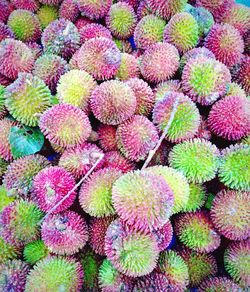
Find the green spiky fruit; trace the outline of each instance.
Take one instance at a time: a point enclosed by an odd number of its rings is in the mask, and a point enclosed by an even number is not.
[[[8,196],[7,191],[5,187],[1,185],[0,188],[0,214],[4,208],[15,200],[16,199],[12,196]]]
[[[45,243],[41,240],[37,240],[27,244],[24,248],[23,255],[26,262],[33,265],[34,264],[40,260],[48,256],[49,254],[48,248],[46,247]]]
[[[58,11],[57,7],[54,6],[42,5],[39,10],[38,9],[37,15],[39,19],[42,29],[45,29],[50,23],[58,18]]]
[[[3,116],[4,117],[6,111],[5,108],[5,97],[4,95],[5,91],[5,87],[1,85],[0,86],[0,120]]]
[[[201,185],[200,184],[196,184],[190,183],[189,185],[190,191],[189,198],[187,203],[183,210],[185,212],[191,212],[195,211],[199,209],[205,204],[206,198],[207,197],[205,188]]]
[[[11,115],[17,120],[28,126],[34,127],[38,125],[39,115],[43,113],[50,105],[51,98],[51,94],[49,89],[41,79],[28,73],[20,73],[17,80],[7,87],[5,96],[6,98],[5,104]]]
[[[191,140],[186,141],[180,144],[175,145],[169,155],[169,160],[170,166],[183,173],[187,177],[190,182],[197,183],[203,183],[212,180],[216,175],[219,164],[219,151],[215,145],[204,139],[200,139],[196,138]]]
[[[2,264],[8,261],[9,260],[16,259],[18,256],[20,252],[18,248],[14,246],[9,244],[0,236],[0,264]]]
[[[7,168],[8,164],[7,162],[0,157],[0,179],[1,179],[5,172]]]

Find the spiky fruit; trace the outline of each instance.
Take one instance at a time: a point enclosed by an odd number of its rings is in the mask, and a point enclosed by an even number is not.
[[[62,18],[63,19],[56,20],[52,22],[47,26],[43,32],[41,40],[42,44],[44,48],[44,52],[47,53],[59,55],[66,59],[72,58],[72,56],[80,46],[80,36],[77,29],[73,23],[67,20]]]
[[[55,166],[45,168],[38,173],[35,177],[33,181],[33,199],[44,212],[48,212],[59,202],[73,189],[75,185],[75,181],[72,175],[63,168]],[[76,195],[76,191],[71,192],[69,197],[62,202],[52,213],[57,213],[65,210],[69,208],[73,203],[75,199]]]
[[[59,4],[63,1],[61,0],[39,0],[39,2],[45,5],[58,6],[59,6]]]
[[[87,140],[91,132],[91,127],[90,122],[86,114],[80,109],[72,105],[64,104],[59,104],[51,107],[51,108],[44,112],[40,119],[39,126],[44,135],[48,138],[49,141],[63,147],[70,148],[79,145]],[[72,126],[75,129],[72,132]]]
[[[61,213],[53,215],[48,216],[43,222],[41,229],[41,235],[42,239],[48,248],[50,252],[61,255],[72,255],[79,251],[80,249],[84,247],[88,239],[88,229],[87,225],[85,221],[81,216],[74,212],[70,211],[66,211]]]
[[[81,14],[91,19],[98,19],[102,18],[106,16],[112,4],[112,0],[97,0],[93,2],[92,0],[77,0],[77,4]]]
[[[177,98],[178,100],[177,109],[171,124],[167,133],[166,138],[172,142],[180,142],[192,138],[197,134],[200,123],[200,116],[199,111],[194,102],[191,101],[190,98],[181,93],[173,92],[168,92],[163,99],[157,102],[156,103],[153,110],[153,121],[158,127],[161,132],[163,132],[171,117],[173,109]]]
[[[110,168],[114,168],[119,170],[123,173],[125,173],[131,171],[135,169],[135,164],[127,159],[123,156],[117,151],[111,151],[106,153],[105,154],[103,163],[103,167]]]
[[[41,37],[41,29],[39,20],[37,16],[31,12],[27,10],[19,9],[13,11],[10,15],[8,19],[8,26],[10,27],[14,34],[17,39],[23,41],[23,42],[36,41]]]
[[[135,283],[133,290],[133,292],[143,292],[152,291],[157,292],[166,291],[170,288],[169,283],[169,282],[166,276],[160,273],[154,271],[148,275],[138,278]]]
[[[119,80],[125,81],[131,78],[139,77],[140,73],[140,71],[138,65],[138,59],[132,55],[127,53],[122,53],[121,56],[121,64],[117,73],[116,76]]]
[[[63,0],[60,6],[59,13],[59,17],[62,18],[66,19],[72,22],[75,22],[79,14],[79,10],[77,4],[75,0]]]
[[[136,171],[127,173],[120,177],[115,183],[112,190],[112,199],[116,211],[122,220],[134,228],[144,230],[152,230],[160,228],[164,226],[171,214],[174,201],[173,192],[162,177],[139,171]],[[136,206],[136,209],[135,209],[131,206]]]
[[[0,230],[0,234],[6,242],[15,246],[21,247],[30,242],[39,238],[39,224],[44,214],[41,211],[33,202],[29,201],[20,200],[16,200],[5,208],[0,215],[0,224],[1,228]]]
[[[144,81],[142,79],[136,78],[130,78],[126,83],[133,91],[136,97],[137,106],[136,107],[135,114],[140,115],[144,115],[148,116],[151,112],[154,104],[154,95],[152,90],[148,84]]]
[[[219,177],[220,181],[230,188],[237,190],[250,191],[250,145],[244,144],[240,144],[238,145],[232,145],[222,151],[222,155],[221,160],[219,171]]]
[[[249,225],[250,221],[250,216],[249,212],[250,206],[250,200],[249,193],[245,192],[235,191],[231,191],[221,190],[215,197],[212,203],[211,214],[211,218],[214,225],[220,233],[231,240],[242,240],[247,239],[250,235],[250,229]]]
[[[177,13],[178,13],[184,10],[185,6],[186,6],[187,0],[160,0],[156,1],[152,0],[146,0],[147,6],[148,4],[149,9],[151,9],[153,13],[162,17],[165,19],[169,19]]]
[[[8,243],[0,236],[0,265],[3,264],[4,264],[10,260],[16,259],[19,255],[20,257],[20,249],[17,247]]]
[[[0,22],[0,42],[5,39],[8,38],[14,38],[14,34],[12,30],[6,25],[5,24]]]
[[[203,183],[212,180],[216,175],[219,164],[219,155],[220,153],[216,146],[210,142],[204,139],[195,138],[195,139],[190,140],[174,146],[172,150],[169,155],[169,160],[170,166],[183,173],[187,177],[190,182],[197,183]]]
[[[221,20],[224,24],[225,23],[229,24],[235,27],[241,34],[242,35],[246,35],[250,28],[250,12],[249,7],[240,4],[234,3],[226,12],[223,16]]]
[[[44,241],[40,240],[33,241],[29,243],[24,247],[23,254],[24,258],[26,262],[32,265],[36,264],[36,263],[49,255],[49,251],[44,242]]]
[[[239,291],[240,287],[231,280],[225,277],[211,277],[203,282],[199,288],[201,292],[222,291]]]
[[[89,225],[89,236],[90,234],[89,244],[94,251],[98,254],[102,256],[105,256],[105,238],[106,232],[111,222],[115,220],[115,216],[108,216],[110,217],[98,218],[92,218]]]
[[[49,161],[46,158],[39,154],[30,155],[14,160],[8,167],[4,175],[3,180],[3,184],[7,191],[9,196],[15,196],[25,198],[27,198],[32,190],[33,186],[33,179],[38,173],[40,171],[44,168],[50,165]]]
[[[232,26],[228,24],[215,24],[211,29],[205,40],[205,47],[215,54],[216,59],[220,61],[229,67],[231,67],[236,64],[240,62],[244,49],[244,43],[243,39],[240,34],[239,31]]]
[[[0,73],[0,85],[7,86],[9,85],[14,81],[12,80]]]
[[[157,269],[166,276],[170,284],[175,290],[172,291],[184,291],[187,286],[189,282],[188,267],[184,260],[176,252],[172,250],[168,250],[168,251],[161,252],[159,260]]]
[[[99,137],[98,141],[101,148],[102,149],[106,152],[110,151],[114,151],[118,149],[117,147],[116,136],[116,132],[117,128],[114,126],[102,124],[98,127],[98,137]]]
[[[145,79],[150,82],[154,83],[158,83],[166,80],[170,78],[174,75],[177,70],[179,66],[179,54],[177,50],[173,45],[165,43],[157,43],[150,46],[144,53],[140,58],[139,66],[142,74]]]
[[[25,291],[25,287],[26,279],[28,275],[30,269],[28,265],[20,260],[11,260],[13,261],[8,261],[7,263],[0,265],[0,290],[3,291],[9,291],[13,290],[14,291],[23,292]]]
[[[198,211],[194,213],[185,213],[180,215],[176,218],[175,223],[175,230],[181,242],[187,247],[199,252],[204,252],[206,253],[211,252],[218,248],[220,244],[220,235],[215,231],[212,223],[209,217],[209,214],[205,211]]]
[[[82,44],[89,40],[93,38],[102,37],[108,38],[108,39],[112,40],[112,36],[110,31],[107,28],[100,24],[96,23],[91,23],[86,25],[79,30],[81,42]]]
[[[35,42],[28,42],[26,43],[29,48],[30,48],[35,60],[37,60],[42,54],[42,46],[39,44]]]
[[[114,220],[110,225],[107,231],[105,241],[105,249],[107,257],[112,263],[117,270],[124,274],[128,276],[136,277],[141,276],[148,274],[155,268],[159,253],[158,245],[155,238],[150,234],[139,231],[135,231],[133,228],[129,227],[118,220]]]
[[[59,162],[59,166],[63,167],[64,168],[68,171],[77,179],[78,179],[86,174],[90,170],[100,157],[103,153],[96,145],[88,143],[84,143],[81,145],[73,148],[67,149],[65,150],[60,158]],[[103,164],[102,160],[97,166],[94,170],[97,170],[101,168]]]
[[[112,264],[108,259],[104,259],[103,263],[102,264],[99,269],[99,274],[98,278],[99,280],[99,286],[103,292],[116,291],[132,291],[133,283],[133,282],[132,278],[130,278],[120,273]]]
[[[170,43],[176,47],[181,53],[187,52],[189,50],[193,48],[197,45],[199,38],[199,34],[198,25],[195,19],[191,14],[184,12],[183,12],[175,15],[174,15],[168,23],[164,31],[164,40],[166,43]]]
[[[137,161],[144,160],[150,151],[155,147],[157,142],[159,138],[158,133],[156,128],[150,120],[143,116],[135,115],[130,119],[126,121],[118,126],[116,136],[118,147],[125,157],[133,161]]]
[[[182,92],[181,87],[181,83],[178,81],[180,80],[167,80],[169,81],[162,82],[158,84],[154,90],[155,96],[155,102],[157,102],[163,100],[168,93],[173,91],[174,92]]]
[[[243,88],[246,92],[247,95],[250,95],[250,57],[246,56],[245,56],[242,61],[240,65],[240,67],[236,75],[235,79]]]
[[[103,37],[97,37],[99,38],[94,38],[87,41],[82,45],[79,51],[78,56],[78,65],[81,70],[84,70],[90,74],[96,79],[101,80],[110,79],[116,75],[120,66],[121,62],[121,54],[115,43],[111,40]]]
[[[94,21],[89,18],[88,18],[84,16],[79,16],[81,17],[78,17],[75,23],[75,25],[79,31],[85,26],[89,24],[95,23]]]
[[[111,31],[112,35],[120,39],[126,39],[133,35],[137,20],[137,18],[132,6],[124,2],[119,2],[112,5],[106,17],[106,24],[107,28]]]
[[[28,46],[21,42],[10,38],[7,38],[0,43],[0,73],[6,77],[10,79],[16,79],[18,76],[19,72],[29,72],[32,70],[34,63],[34,58],[32,52],[28,47]]]
[[[202,283],[203,281],[209,277],[214,276],[217,272],[217,265],[215,257],[211,254],[200,253],[184,248],[179,253],[184,260],[188,267],[190,286],[195,287],[196,287]]]
[[[73,291],[80,292],[82,287],[83,279],[83,271],[79,263],[72,259],[60,257],[47,257],[37,263],[31,271],[27,278],[26,286],[25,287],[25,291],[30,292],[34,290],[38,292],[49,291],[59,291],[63,289],[66,291]]]
[[[7,168],[8,164],[6,161],[1,158],[1,153],[0,156],[0,178],[1,180]]]
[[[144,17],[143,17],[137,25],[135,29],[134,36],[136,46],[140,49],[146,49],[151,45],[161,41],[163,41],[163,34],[166,24],[166,22],[162,19],[154,15],[148,15]]]
[[[113,80],[111,81],[107,81],[96,87],[92,94],[90,102],[91,108],[96,118],[105,124],[112,125],[117,125],[131,117],[134,113],[136,108],[136,98],[131,88],[126,84],[120,81]]]
[[[244,240],[246,241],[242,241],[231,243],[229,246],[226,250],[224,256],[224,262],[225,268],[226,270],[229,274],[242,288],[246,288],[247,289],[250,285],[250,277],[249,279],[250,271],[250,241],[248,240]]]
[[[10,13],[13,11],[13,7],[10,3],[9,1],[5,0],[1,0],[0,5],[0,21],[4,23],[6,22],[8,18]]]
[[[205,203],[206,199],[206,193],[205,189],[202,185],[190,183],[189,185],[190,191],[188,200],[186,205],[184,206],[183,211],[186,212],[191,212],[196,211],[202,207]]]
[[[244,90],[241,86],[241,85],[238,84],[234,82],[232,82],[227,85],[227,91],[225,96],[238,96],[246,98],[246,94]]]
[[[50,89],[52,93],[56,93],[56,86],[60,77],[68,71],[68,65],[66,61],[62,58],[59,56],[51,54],[43,54],[43,55],[39,57],[36,61],[34,65],[33,72],[33,74],[43,80],[45,83]]]
[[[1,158],[8,161],[13,159],[13,157],[11,151],[11,147],[9,141],[9,136],[11,128],[17,124],[16,122],[11,120],[7,118],[2,118],[4,119],[0,120],[0,158]]]
[[[151,231],[152,235],[153,234],[157,241],[158,246],[160,251],[164,251],[168,247],[171,242],[173,235],[173,228],[170,221],[166,221],[168,222],[161,228],[156,230]]]
[[[128,40],[123,40],[115,39],[115,38],[113,39],[117,47],[122,53],[126,53],[131,54],[133,51],[133,49],[130,41]],[[135,55],[136,57],[136,54]]]
[[[226,87],[229,82],[231,82],[231,75],[227,67],[218,61],[204,56],[199,55],[195,58],[190,59],[185,66],[183,70],[182,79],[182,83],[183,91],[194,101],[199,103],[203,105],[210,105],[220,97],[226,93]]]
[[[15,197],[13,196],[9,196],[5,187],[1,185],[0,186],[0,214],[3,210],[3,209],[15,200]]]
[[[174,206],[172,211],[173,213],[177,213],[181,211],[185,208],[189,198],[190,189],[189,191],[189,185],[186,178],[179,172],[172,168],[166,166],[162,166],[158,165],[160,166],[156,166],[150,167],[145,169],[145,171],[152,174],[161,176],[166,182],[172,190],[173,191],[174,201]]]
[[[80,108],[85,112],[88,110],[89,102],[91,95],[97,84],[91,75],[84,71],[78,70],[71,70],[62,76],[61,77],[57,85],[57,94],[59,99],[61,103],[71,104]]]
[[[37,12],[37,15],[39,19],[41,27],[43,30],[52,22],[58,18],[58,11],[57,7],[54,6],[42,5]]]
[[[116,214],[111,200],[112,194],[112,187],[115,181],[121,176],[121,172],[119,170],[110,168],[111,169],[103,169],[93,173],[89,178],[85,181],[80,190],[79,197],[80,204],[84,211],[92,216],[97,217],[102,217]]]

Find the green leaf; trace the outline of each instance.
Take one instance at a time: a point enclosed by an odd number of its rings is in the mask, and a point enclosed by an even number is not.
[[[40,132],[39,128],[33,128],[25,126],[19,127],[15,126],[11,128],[9,136],[9,140],[11,148],[11,151],[14,158],[19,158],[28,155],[33,154],[39,151],[40,151],[43,146],[44,142],[44,137],[42,133]]]

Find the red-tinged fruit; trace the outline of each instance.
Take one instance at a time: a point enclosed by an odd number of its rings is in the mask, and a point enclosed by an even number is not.
[[[10,131],[12,127],[16,126],[17,123],[9,119],[5,118],[4,118],[0,120],[0,157],[8,161],[13,159],[13,156],[11,152],[11,147],[9,141],[9,137]]]
[[[77,1],[78,8],[83,16],[85,16],[91,19],[98,19],[102,18],[106,16],[112,4],[112,0],[98,0],[94,1],[90,0],[77,0],[76,3]]]
[[[135,170],[136,167],[134,163],[130,161],[120,154],[120,152],[116,151],[109,151],[111,152],[106,152],[103,160],[103,167],[108,168],[114,168],[119,170],[123,173],[126,173],[130,171]]]
[[[132,55],[127,53],[122,53],[121,56],[121,63],[118,71],[116,75],[116,78],[122,81],[125,81],[131,78],[135,78],[140,76],[140,72],[138,64],[138,59]]]
[[[59,17],[62,18],[66,19],[72,22],[75,22],[79,14],[79,10],[76,1],[72,0],[63,0],[60,6],[59,13]]]
[[[226,277],[211,277],[203,282],[199,287],[200,291],[204,292],[217,291],[239,291],[240,287],[231,280]]]
[[[98,127],[98,141],[99,145],[105,152],[118,150],[116,139],[116,132],[117,128],[114,126],[102,124]]]
[[[110,31],[107,28],[100,24],[96,23],[89,23],[91,24],[87,24],[80,29],[79,30],[80,35],[81,43],[82,44],[89,40],[93,38],[102,37],[108,38],[108,39],[112,40],[112,36]]]
[[[0,42],[5,39],[8,38],[14,38],[14,34],[12,30],[5,24],[1,22],[0,23]]]

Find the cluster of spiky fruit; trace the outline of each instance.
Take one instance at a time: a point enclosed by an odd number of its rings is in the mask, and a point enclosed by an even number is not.
[[[229,0],[0,0],[0,292],[50,292],[59,291],[132,292],[205,291],[232,292],[249,290],[250,284],[250,107],[250,8]]]

